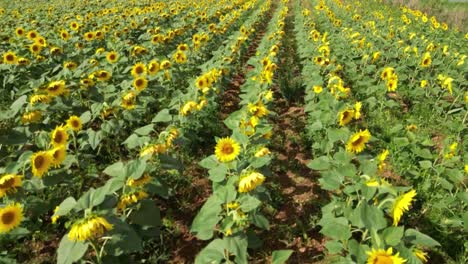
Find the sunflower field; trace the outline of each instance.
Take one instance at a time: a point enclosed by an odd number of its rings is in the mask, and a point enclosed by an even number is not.
[[[0,263],[114,263],[336,263],[379,264],[468,263],[468,61],[468,33],[437,18],[436,14],[381,0],[99,0],[65,1],[53,0],[19,1],[0,0],[0,217]]]

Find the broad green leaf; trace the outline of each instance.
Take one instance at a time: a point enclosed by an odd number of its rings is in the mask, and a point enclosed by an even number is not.
[[[405,239],[409,240],[412,244],[430,247],[440,246],[440,243],[428,236],[414,229],[410,229],[412,228],[406,230],[405,235]]]
[[[57,252],[57,264],[71,264],[79,260],[83,257],[87,250],[89,245],[87,242],[75,241],[71,241],[68,237],[68,233],[63,236],[63,237],[60,242]]]
[[[77,201],[72,197],[67,197],[59,206],[59,208],[55,214],[55,215],[60,216],[66,215],[67,214],[74,208],[77,203]]]
[[[127,177],[135,179],[139,179],[143,174],[145,172],[146,168],[147,165],[145,161],[140,159],[136,159],[129,162],[126,166],[127,169],[126,174]]]
[[[90,129],[87,130],[88,138],[88,142],[93,150],[95,150],[98,146],[102,139],[102,131],[95,131],[90,128]]]
[[[400,243],[404,233],[404,227],[389,227],[385,229],[382,234],[384,240],[387,245],[392,246],[396,246]]]
[[[134,131],[137,134],[141,136],[146,136],[150,134],[153,130],[154,129],[154,125],[152,124],[150,124],[139,128]]]
[[[224,258],[225,241],[220,239],[216,239],[211,242],[204,248],[202,250],[196,257],[195,260],[195,264],[220,263]]]
[[[307,166],[312,169],[317,170],[328,170],[330,167],[330,161],[329,157],[325,156],[321,156],[311,161]]]
[[[151,122],[153,123],[162,122],[170,122],[172,120],[172,116],[170,114],[168,109],[163,109],[153,118]]]
[[[255,197],[250,195],[244,195],[239,199],[238,200],[240,204],[240,208],[241,208],[243,212],[249,212],[257,208],[261,205],[261,201]]]
[[[209,179],[214,182],[221,182],[224,180],[225,180],[227,172],[228,172],[228,168],[224,163],[220,163],[219,165],[215,167],[210,169],[209,172]]]
[[[160,212],[159,208],[156,205],[154,201],[148,200],[145,199],[140,201],[138,206],[136,210],[132,211],[132,212],[129,217],[132,222],[140,225],[157,227],[161,225],[161,221]]]
[[[191,231],[193,233],[201,240],[207,240],[213,237],[214,228],[221,218],[219,215],[221,213],[222,209],[221,205],[222,203],[217,196],[214,195],[207,199],[207,200],[198,213],[195,218],[192,224]]]
[[[117,162],[107,167],[103,172],[108,175],[110,176],[117,177],[124,176],[125,178],[126,174],[125,165],[120,161]]]
[[[199,162],[199,165],[202,167],[207,169],[211,169],[217,166],[220,163],[217,160],[215,155],[212,155],[208,157]]]

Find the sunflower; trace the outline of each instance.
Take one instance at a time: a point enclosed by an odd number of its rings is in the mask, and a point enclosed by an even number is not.
[[[70,34],[65,30],[62,30],[60,33],[60,37],[65,41],[66,41],[70,38]]]
[[[342,111],[339,113],[338,122],[340,126],[344,126],[350,122],[355,116],[355,110],[351,109],[347,109],[347,110]]]
[[[203,76],[200,76],[196,79],[195,84],[197,88],[202,89],[209,87],[209,81],[205,75],[201,75]]]
[[[147,71],[146,66],[146,65],[140,62],[138,63],[137,63],[133,66],[131,71],[131,75],[136,78],[142,75],[146,74]]]
[[[150,75],[154,75],[159,71],[160,67],[160,66],[157,60],[154,60],[150,61],[147,68],[148,72]]]
[[[318,85],[314,85],[313,88],[314,93],[319,94],[323,91],[323,87]]]
[[[29,40],[33,40],[37,38],[39,35],[37,31],[33,30],[32,30],[27,33],[27,37]]]
[[[30,45],[29,49],[31,53],[35,54],[39,54],[42,50],[43,47],[40,44],[36,43],[32,43],[34,44]]]
[[[390,77],[387,81],[386,86],[387,84],[387,89],[389,92],[393,92],[396,91],[398,84],[398,79],[396,75],[394,75]]]
[[[33,175],[37,177],[42,177],[49,169],[53,160],[53,158],[50,154],[50,153],[45,151],[41,151],[33,154],[31,158],[31,162],[32,170]]]
[[[360,118],[361,117],[361,113],[362,103],[360,102],[356,102],[354,106],[354,111],[355,111],[354,115],[354,119],[356,119],[356,120]]]
[[[136,100],[136,93],[132,91],[131,91],[127,93],[122,97],[122,101],[121,106],[126,109],[129,110],[133,109],[135,108]]]
[[[238,192],[242,193],[249,192],[255,189],[255,188],[263,183],[266,177],[262,174],[257,172],[252,172],[247,175],[243,176],[241,176],[238,187]]]
[[[394,68],[390,67],[386,67],[386,69],[385,67],[381,74],[381,78],[382,80],[386,80],[387,79],[395,74],[395,72]]]
[[[255,104],[249,103],[248,105],[248,109],[249,111],[252,115],[257,117],[260,118],[268,114],[269,112],[268,110],[261,101],[259,101]]]
[[[215,154],[218,160],[222,162],[229,162],[233,160],[239,155],[240,151],[240,145],[233,139],[229,137],[219,139],[216,145],[215,150]]]
[[[123,210],[129,206],[130,205],[134,204],[143,199],[148,197],[150,195],[144,191],[139,191],[123,195],[120,199],[118,203],[117,208],[119,210]]]
[[[432,61],[431,60],[431,56],[429,52],[426,52],[423,56],[423,58],[422,58],[420,66],[423,67],[428,67],[430,66]]]
[[[112,75],[109,71],[103,70],[99,70],[95,72],[94,75],[98,81],[108,81],[112,76]]]
[[[47,43],[44,37],[41,36],[37,37],[35,40],[34,38],[34,42],[42,46],[42,47],[46,47],[47,45]]]
[[[263,147],[257,151],[254,156],[258,158],[261,157],[271,154],[271,153],[269,149],[265,147]]]
[[[48,152],[53,159],[52,160],[51,165],[55,167],[58,167],[62,164],[66,157],[66,147],[64,146],[58,146],[48,151]]]
[[[68,62],[64,62],[64,68],[65,68],[72,71],[73,70],[77,68],[77,64],[75,62],[67,61]]]
[[[65,81],[63,80],[59,80],[61,81],[54,81],[50,83],[49,84],[47,87],[47,91],[49,95],[53,97],[61,95],[64,93],[65,93]]]
[[[23,218],[23,210],[21,205],[17,203],[11,203],[4,208],[0,208],[0,233],[6,233],[19,226]]]
[[[4,197],[7,194],[16,192],[16,188],[22,186],[22,180],[23,176],[14,174],[7,174],[0,177],[0,198]]]
[[[76,22],[74,21],[70,23],[70,28],[75,31],[78,31],[80,27],[80,25]]]
[[[144,174],[143,176],[138,179],[129,178],[126,183],[126,185],[133,187],[141,187],[149,183],[152,179],[150,175],[148,174]]]
[[[183,116],[187,116],[189,114],[195,109],[197,108],[198,104],[194,101],[188,101],[182,106],[180,110],[180,114]]]
[[[26,33],[25,32],[24,28],[20,27],[18,28],[16,28],[15,32],[18,37],[22,36]]]
[[[42,113],[38,110],[35,111],[24,113],[21,119],[21,121],[23,124],[30,123],[35,123],[39,122],[42,118]]]
[[[82,128],[82,122],[80,118],[81,117],[75,116],[77,115],[73,115],[69,117],[69,118],[66,122],[67,125],[66,126],[76,132],[80,131]]]
[[[113,63],[117,62],[117,61],[119,57],[118,53],[114,51],[112,51],[107,53],[106,58],[109,63]]]
[[[86,32],[84,35],[84,39],[87,41],[92,41],[95,37],[95,33],[93,32]]]
[[[346,151],[351,152],[359,153],[363,151],[365,147],[365,145],[369,140],[371,136],[370,132],[367,129],[363,131],[362,130],[352,135],[348,142],[346,146]]]
[[[160,69],[163,70],[168,70],[171,66],[171,62],[168,60],[163,60],[160,65]]]
[[[179,44],[177,48],[178,51],[180,51],[184,52],[189,50],[189,46],[186,44]]]
[[[393,250],[391,247],[386,250],[382,249],[372,249],[371,251],[367,251],[366,254],[369,255],[367,262],[367,264],[402,264],[407,261],[405,260],[400,257],[399,256],[399,252],[394,255],[393,254]]]
[[[428,262],[428,253],[421,250],[417,248],[415,248],[414,250],[413,248],[413,253],[421,262],[426,263]]]
[[[425,80],[421,80],[420,85],[421,88],[425,88],[427,86],[428,82],[428,81],[424,79]]]
[[[51,133],[51,144],[55,147],[66,145],[66,144],[68,140],[68,134],[65,126],[61,125],[62,126],[57,126]]]
[[[405,211],[409,210],[409,206],[410,206],[413,199],[416,195],[416,191],[413,189],[406,193],[401,195],[395,199],[392,209],[393,223],[394,226],[397,226],[401,218],[401,217]]]
[[[137,91],[141,91],[145,89],[146,88],[148,84],[148,80],[144,77],[142,76],[135,78],[132,84]]]
[[[173,56],[173,58],[176,62],[177,63],[182,64],[186,62],[187,61],[187,57],[185,53],[182,51],[178,50]]]
[[[3,54],[3,62],[6,64],[16,64],[17,62],[17,56],[14,52],[10,51],[9,51]]]
[[[83,241],[92,239],[100,237],[107,231],[113,230],[113,225],[108,222],[105,218],[99,216],[93,215],[88,217],[73,224],[67,237],[72,241]]]

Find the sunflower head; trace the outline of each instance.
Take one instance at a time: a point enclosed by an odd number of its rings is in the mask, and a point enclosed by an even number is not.
[[[47,87],[47,93],[51,96],[58,96],[64,94],[66,90],[65,87],[65,81],[63,80],[59,80],[61,81],[54,81],[50,83],[49,84]]]
[[[58,146],[48,151],[52,159],[51,165],[55,167],[59,167],[62,164],[66,157],[66,147],[64,146]]]
[[[244,175],[241,175],[238,187],[238,192],[242,193],[249,192],[253,190],[258,186],[262,184],[265,180],[265,176],[263,174],[256,172],[250,172]]]
[[[16,188],[22,186],[22,182],[23,176],[14,174],[7,174],[0,177],[0,198],[1,198],[7,194],[16,192]]]
[[[18,28],[16,28],[15,32],[17,36],[24,36],[25,32],[24,28],[20,27]]]
[[[415,190],[410,190],[410,191],[406,193],[401,195],[395,199],[392,209],[393,223],[394,226],[397,226],[404,212],[409,210],[409,206],[411,206],[411,203],[416,195],[417,194]]]
[[[142,91],[143,90],[147,87],[148,83],[148,81],[144,76],[140,76],[135,79],[134,80],[132,84],[134,88],[138,91]]]
[[[76,132],[80,131],[82,128],[82,122],[80,118],[81,117],[75,116],[77,115],[73,115],[69,117],[69,118],[66,122],[66,126]]]
[[[5,233],[9,232],[15,228],[19,226],[23,218],[23,210],[21,205],[17,203],[12,203],[3,208],[0,208],[0,233]]]
[[[365,253],[370,257],[368,257],[367,264],[402,264],[407,261],[405,260],[400,257],[399,256],[399,252],[394,255],[393,254],[393,250],[391,247],[386,250],[382,249],[373,249]]]
[[[3,54],[3,63],[8,64],[16,64],[17,62],[17,56],[14,52],[10,51],[9,51]]]
[[[136,78],[142,75],[146,74],[147,71],[146,66],[146,65],[140,62],[138,63],[137,63],[133,66],[131,71],[131,75]]]
[[[340,112],[339,115],[338,122],[340,126],[344,126],[350,122],[354,118],[355,114],[355,110],[353,109],[347,109],[345,110]]]
[[[56,147],[66,145],[66,144],[68,140],[68,134],[65,126],[61,125],[62,126],[57,126],[51,133],[51,144]]]
[[[112,51],[107,53],[106,58],[109,63],[113,63],[117,62],[117,61],[119,57],[118,53],[114,51]]]
[[[216,145],[215,150],[215,154],[218,160],[222,162],[229,162],[233,160],[239,155],[240,151],[240,145],[233,139],[229,137],[219,139]]]
[[[370,132],[367,129],[363,131],[361,129],[360,131],[352,135],[348,141],[346,148],[348,152],[350,152],[359,153],[363,151],[365,147],[365,144],[370,140],[371,136]]]
[[[53,159],[49,152],[43,151],[39,151],[41,152],[34,153],[31,158],[31,162],[32,170],[33,175],[37,177],[42,177],[49,169],[52,163]]]
[[[93,215],[82,220],[75,222],[72,226],[68,235],[68,238],[73,241],[83,241],[92,239],[100,237],[107,231],[113,230],[113,225],[108,222],[105,218],[99,216]]]

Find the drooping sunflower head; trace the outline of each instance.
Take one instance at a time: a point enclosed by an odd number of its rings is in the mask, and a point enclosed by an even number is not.
[[[63,80],[59,80],[61,81],[54,81],[50,83],[49,84],[47,87],[47,93],[51,96],[58,96],[63,94],[64,92],[65,94],[65,81]]]
[[[113,63],[117,62],[117,61],[119,57],[118,53],[114,51],[112,51],[107,53],[106,58],[109,63]]]
[[[50,155],[51,157],[52,155],[52,160],[51,165],[55,167],[58,167],[62,164],[66,157],[66,147],[64,146],[58,146],[48,151]]]
[[[106,70],[99,70],[95,72],[94,75],[98,81],[103,81],[101,82],[107,81],[112,77],[112,73]]]
[[[145,89],[148,85],[148,81],[144,76],[140,76],[135,79],[134,80],[132,84],[134,88],[138,91],[141,91]]]
[[[107,231],[113,230],[113,225],[108,222],[105,218],[99,216],[93,215],[85,219],[75,222],[72,226],[68,235],[68,238],[73,241],[84,241],[100,237]]]
[[[402,264],[407,261],[405,260],[400,257],[399,256],[399,252],[394,255],[393,254],[393,250],[391,247],[386,250],[382,249],[373,249],[365,253],[370,257],[368,257],[367,264]]]
[[[238,187],[238,192],[242,193],[249,192],[253,190],[258,186],[262,184],[265,180],[265,176],[263,174],[256,172],[250,172],[244,175],[241,175]]]
[[[65,126],[61,125],[62,126],[57,126],[51,133],[51,143],[54,147],[66,145],[66,144],[68,140],[68,134]]]
[[[148,67],[148,73],[151,75],[155,75],[158,71],[159,73],[160,66],[158,61],[157,60],[153,60],[149,62]]]
[[[131,71],[131,75],[136,78],[142,75],[146,74],[147,71],[146,66],[146,65],[140,62],[138,63],[137,63],[133,66]]]
[[[393,223],[394,226],[397,226],[404,212],[409,210],[409,206],[410,206],[413,199],[416,195],[417,194],[415,190],[410,190],[410,191],[406,193],[401,195],[395,199],[392,209]]]
[[[365,145],[369,140],[371,137],[370,133],[367,129],[363,131],[361,130],[350,137],[346,146],[346,150],[349,152],[359,153],[363,151],[365,147]]]
[[[186,62],[187,61],[187,57],[185,53],[182,51],[178,50],[173,56],[173,58],[176,62],[177,63],[181,64]]]
[[[431,65],[432,59],[431,61],[431,56],[429,52],[426,52],[423,57],[421,61],[421,67],[428,67]]]
[[[219,139],[216,145],[215,150],[215,154],[218,160],[222,162],[229,162],[233,160],[239,155],[240,151],[240,145],[233,139],[229,137]]]
[[[168,60],[163,60],[160,65],[160,69],[163,70],[167,70],[172,67],[170,66],[172,65],[170,61]]]
[[[35,123],[39,122],[42,118],[42,114],[41,111],[37,110],[34,111],[25,113],[21,118],[21,122],[24,124],[29,123]]]
[[[344,126],[349,123],[353,119],[355,114],[355,110],[351,109],[347,109],[345,110],[340,112],[339,115],[338,121],[340,126]]]
[[[15,228],[19,226],[23,218],[23,210],[21,205],[17,203],[12,203],[3,208],[0,208],[0,233],[5,233],[9,232]]]
[[[67,121],[66,120],[67,127],[71,129],[76,132],[80,131],[82,128],[82,123],[81,118],[75,115],[71,115]]]
[[[42,177],[49,169],[52,162],[53,158],[48,152],[44,151],[39,151],[41,152],[34,153],[31,159],[32,172],[34,176],[38,177]]]
[[[7,194],[16,192],[16,188],[22,186],[22,182],[23,176],[14,174],[7,174],[0,177],[0,198],[1,198]]]
[[[136,93],[132,91],[129,91],[131,92],[127,92],[122,98],[122,101],[121,106],[125,109],[130,110],[135,108],[136,100]]]
[[[17,62],[17,56],[14,52],[10,51],[9,51],[3,54],[3,63],[8,64],[16,64]]]

